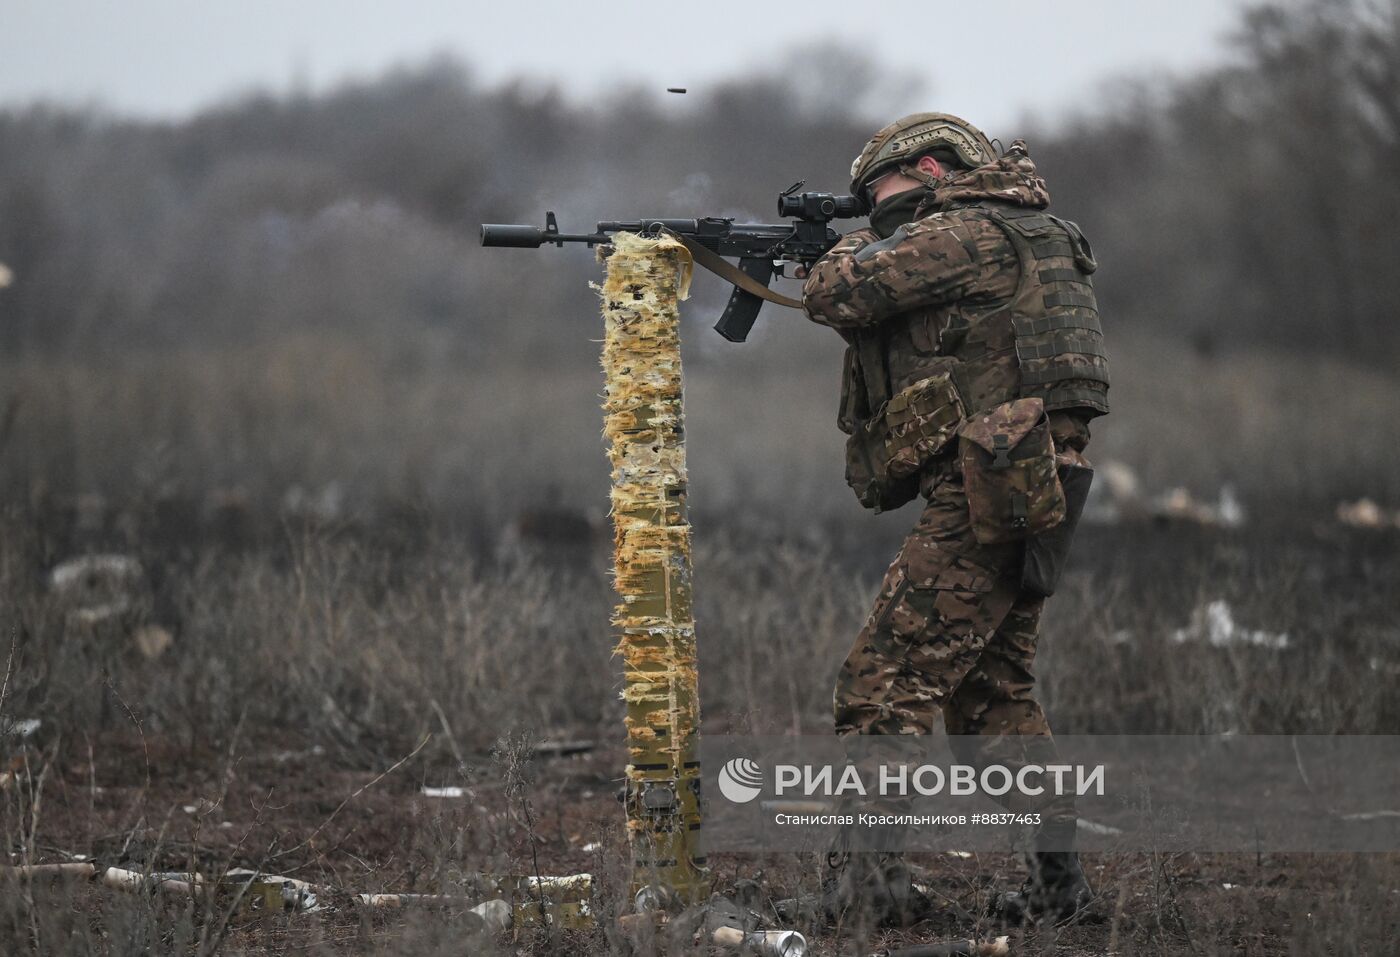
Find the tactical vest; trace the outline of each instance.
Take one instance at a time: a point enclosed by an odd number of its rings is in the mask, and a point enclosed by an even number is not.
[[[1090,277],[1097,267],[1088,242],[1076,225],[1040,211],[998,203],[961,204],[948,210],[976,207],[1001,226],[1017,255],[1019,271],[1015,289],[1007,299],[988,309],[969,310],[961,302],[911,314],[903,324],[896,318],[868,329],[845,332],[848,342],[839,425],[848,436],[847,479],[867,506],[893,508],[912,497],[908,481],[898,482],[886,474],[888,437],[884,422],[886,405],[904,390],[930,376],[945,375],[954,379],[967,415],[1019,398],[1040,397],[1047,412],[1073,409],[1089,417],[1107,413],[1108,368],[1099,315]]]
[[[1014,346],[1019,375],[1019,392],[1010,398],[1041,397],[1047,411],[1078,409],[1092,416],[1108,413],[1108,366],[1099,314],[1090,276],[1097,268],[1090,245],[1077,226],[1040,210],[989,204],[981,207],[1003,228],[1019,256],[1020,276],[1017,291],[1000,311],[1009,317],[1014,336]],[[979,356],[959,351],[971,383],[977,381]]]

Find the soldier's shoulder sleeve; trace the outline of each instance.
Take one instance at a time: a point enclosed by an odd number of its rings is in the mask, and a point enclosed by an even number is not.
[[[1008,253],[1015,256],[1003,231],[986,214],[974,209],[953,212],[935,214],[898,228],[890,237],[876,240],[871,236],[838,254],[836,248],[813,267],[804,287],[804,305],[810,318],[827,325],[850,328],[874,324],[890,316],[913,309],[952,302],[971,294],[985,277],[1004,268]]]
[[[842,308],[843,267],[852,256],[879,238],[873,229],[867,227],[847,233],[810,268],[803,289],[804,312],[813,321],[839,329],[847,329],[863,324],[858,321],[847,321],[848,310]]]

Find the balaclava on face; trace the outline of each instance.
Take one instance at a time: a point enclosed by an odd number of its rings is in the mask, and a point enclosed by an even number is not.
[[[878,202],[871,211],[869,218],[872,229],[882,238],[888,238],[900,226],[914,221],[915,213],[919,206],[932,198],[933,190],[926,186],[919,186],[889,196]]]

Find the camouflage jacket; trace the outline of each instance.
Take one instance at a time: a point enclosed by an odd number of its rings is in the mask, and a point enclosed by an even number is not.
[[[840,426],[848,435],[877,412],[886,399],[955,359],[959,361],[964,403],[970,415],[1026,394],[1043,396],[1058,435],[1080,449],[1087,439],[1086,419],[1106,412],[1107,369],[1089,274],[1095,267],[1087,242],[1076,226],[1046,214],[1050,194],[1019,140],[1000,160],[950,179],[916,210],[913,220],[883,240],[869,227],[848,234],[811,268],[803,290],[803,305],[811,320],[836,329],[847,342]]]

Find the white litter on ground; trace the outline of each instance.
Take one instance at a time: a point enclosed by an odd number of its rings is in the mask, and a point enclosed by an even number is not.
[[[1152,519],[1168,522],[1180,522],[1227,529],[1239,528],[1247,522],[1247,512],[1234,487],[1228,483],[1221,486],[1214,502],[1199,498],[1185,487],[1175,487],[1153,494],[1145,488],[1132,467],[1123,462],[1110,460],[1096,466],[1095,476],[1081,521],[1091,524],[1115,524],[1120,522]]]
[[[1400,527],[1400,511],[1384,508],[1372,499],[1364,497],[1354,502],[1342,502],[1337,505],[1335,515],[1339,523],[1352,527],[1380,529]]]
[[[1394,677],[1400,677],[1400,663],[1388,662],[1377,656],[1372,656],[1368,662],[1370,670]]]
[[[22,739],[32,736],[41,726],[41,719],[34,718],[10,720],[0,716],[0,736],[14,736]]]
[[[422,796],[436,798],[461,798],[466,795],[466,791],[464,787],[458,786],[448,786],[438,787],[424,786],[422,789]]]
[[[1077,828],[1089,833],[1107,836],[1112,836],[1122,834],[1122,830],[1113,826],[1099,823],[1083,818],[1079,818],[1077,822]]]
[[[1177,643],[1184,643],[1204,641],[1214,647],[1253,646],[1277,651],[1289,648],[1290,636],[1286,633],[1244,629],[1236,625],[1230,605],[1226,600],[1218,599],[1196,608],[1188,627],[1173,632],[1172,639]]]
[[[142,568],[138,560],[132,557],[118,554],[97,554],[71,559],[56,566],[50,573],[50,586],[54,591],[62,593],[86,593],[102,587],[129,587],[143,578]]]

